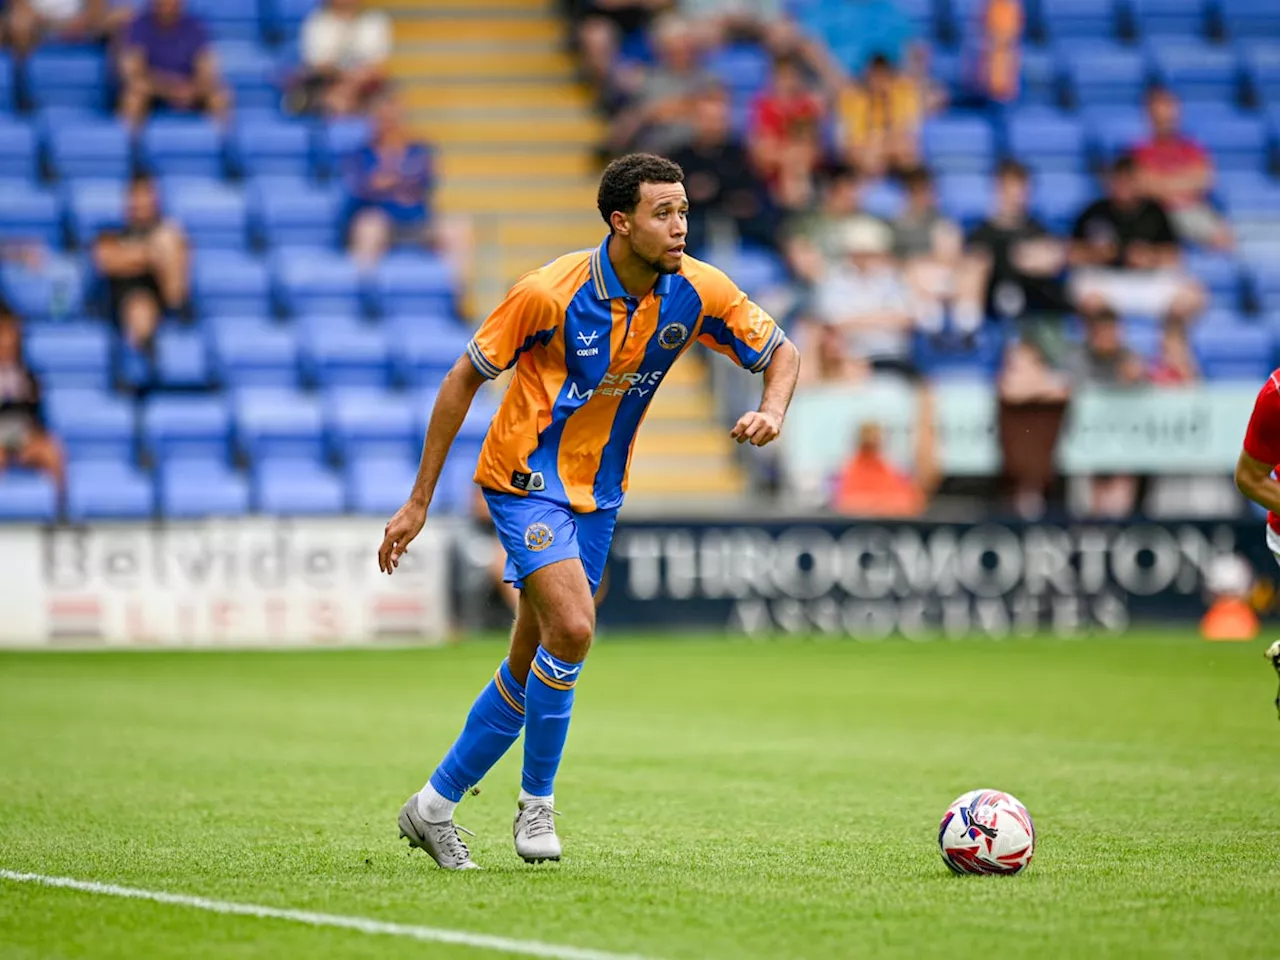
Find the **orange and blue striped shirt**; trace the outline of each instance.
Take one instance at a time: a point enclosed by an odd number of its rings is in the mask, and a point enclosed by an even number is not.
[[[785,336],[780,327],[720,270],[685,255],[680,273],[660,276],[653,290],[640,299],[627,295],[609,261],[606,239],[600,247],[563,256],[523,276],[472,337],[467,352],[476,370],[491,380],[514,365],[514,376],[484,441],[474,480],[486,489],[553,500],[580,512],[617,508],[623,500],[635,437],[655,392],[673,363],[697,340],[755,373],[765,370]]]

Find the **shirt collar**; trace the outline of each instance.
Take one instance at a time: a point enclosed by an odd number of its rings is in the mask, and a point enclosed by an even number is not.
[[[610,237],[606,236],[602,244],[593,251],[590,258],[590,273],[595,295],[598,300],[604,300],[616,298],[624,298],[630,296],[620,282],[613,267],[608,254],[608,246]],[[660,273],[654,288],[654,296],[667,296],[670,292],[674,275]]]

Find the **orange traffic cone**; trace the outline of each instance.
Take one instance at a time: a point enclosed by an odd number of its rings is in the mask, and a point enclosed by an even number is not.
[[[1215,601],[1201,621],[1200,628],[1203,639],[1210,641],[1251,641],[1259,634],[1260,626],[1258,618],[1248,602],[1234,597],[1222,597]]]

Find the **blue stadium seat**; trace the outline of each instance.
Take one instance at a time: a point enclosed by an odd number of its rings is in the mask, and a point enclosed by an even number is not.
[[[1056,110],[1036,109],[1022,109],[1013,114],[1008,125],[1009,148],[1012,154],[1038,171],[1054,170],[1075,172],[1085,169],[1085,139],[1083,126],[1078,119]]]
[[[213,37],[219,40],[258,41],[262,36],[261,19],[258,0],[189,0],[188,9],[204,21]]]
[[[71,235],[76,244],[83,249],[90,248],[97,236],[105,229],[122,225],[125,217],[125,184],[120,180],[79,180],[66,185],[62,190]]]
[[[299,32],[302,22],[310,11],[320,5],[320,0],[263,0],[264,21],[273,36],[279,38],[295,37]]]
[[[416,459],[422,444],[421,419],[412,396],[405,393],[379,390],[341,388],[328,391],[324,399],[325,416],[331,448],[340,459],[349,464],[364,459],[387,456]]]
[[[1060,65],[1057,57],[1048,49],[1032,47],[1026,47],[1023,52],[1021,68],[1021,80],[1022,84],[1021,103],[1025,105],[1055,107],[1059,105],[1060,97]]]
[[[267,243],[274,247],[300,246],[338,248],[341,237],[341,214],[343,199],[338,189],[314,187],[294,178],[257,178],[251,187],[253,209],[257,212],[261,233]]]
[[[211,517],[234,517],[243,515],[250,510],[250,490],[247,478],[229,467],[224,459],[179,458],[164,461],[158,471],[160,510],[165,517],[172,519],[187,519]]]
[[[284,516],[322,516],[345,512],[346,494],[342,481],[334,471],[314,460],[306,459],[269,459],[254,466],[254,497],[257,508],[261,512]]]
[[[318,163],[328,174],[340,169],[342,161],[366,145],[371,137],[370,121],[366,118],[359,117],[333,119],[322,126],[318,148]]]
[[[1101,190],[1088,175],[1058,171],[1034,175],[1032,186],[1032,210],[1053,231],[1066,232],[1083,209],[1101,194]]]
[[[1216,0],[1225,28],[1231,37],[1239,39],[1254,37],[1280,37],[1280,8],[1271,0]]]
[[[323,412],[319,399],[292,391],[255,389],[241,391],[235,401],[236,438],[242,450],[254,461],[283,457],[320,460],[324,452],[324,423]]]
[[[476,489],[473,479],[476,468],[476,457],[473,451],[469,450],[463,453],[456,448],[446,460],[433,499],[433,505],[440,514],[456,516],[470,516]]]
[[[0,178],[6,179],[34,181],[39,178],[39,164],[37,140],[34,128],[26,121],[0,115]]]
[[[1240,379],[1255,383],[1264,380],[1274,367],[1274,333],[1263,324],[1241,323],[1233,312],[1211,313],[1201,319],[1191,333],[1192,345],[1206,379]]]
[[[1139,355],[1142,360],[1149,362],[1157,357],[1163,338],[1162,324],[1154,318],[1124,318],[1121,323],[1121,337],[1126,346]]]
[[[10,469],[0,474],[0,521],[18,521],[32,523],[47,523],[56,520],[58,513],[58,492],[52,480],[45,475],[23,470]]]
[[[121,395],[91,389],[49,389],[44,404],[50,428],[61,440],[71,461],[92,459],[101,460],[132,460],[136,452],[136,424],[133,405]]]
[[[260,108],[279,108],[281,92],[276,83],[277,71],[275,58],[258,44],[238,41],[228,41],[217,44],[219,62],[224,80],[231,89],[238,114],[247,109]]]
[[[165,183],[164,209],[183,225],[193,245],[201,250],[213,248],[236,250],[247,249],[249,240],[247,203],[243,191],[216,180],[184,180]]]
[[[1104,104],[1139,103],[1148,79],[1148,66],[1141,52],[1111,44],[1091,44],[1060,48],[1065,77],[1073,98],[1082,107]]]
[[[7,263],[0,267],[0,288],[19,316],[31,319],[61,319],[84,312],[85,274],[80,262],[64,256],[48,256],[38,267],[30,268],[18,263]]]
[[[277,119],[273,121],[244,121],[239,124],[231,139],[232,154],[239,169],[245,176],[286,176],[304,178],[311,174],[313,165],[312,133],[309,127],[302,123]]]
[[[1188,273],[1198,278],[1209,292],[1213,301],[1216,306],[1234,310],[1239,308],[1242,283],[1242,273],[1240,264],[1234,257],[1226,254],[1193,251],[1186,254],[1184,263]]]
[[[931,168],[940,173],[972,173],[989,171],[994,163],[995,151],[993,131],[988,121],[980,116],[954,112],[925,121],[922,137],[923,152]]]
[[[121,460],[89,460],[69,464],[67,475],[67,518],[74,522],[104,519],[144,519],[153,516],[155,503],[154,486],[151,480],[131,463]]]
[[[1145,37],[1166,36],[1204,37],[1207,25],[1206,6],[1199,0],[1128,0],[1134,25],[1139,36]]]
[[[397,377],[403,382],[416,387],[436,387],[459,357],[465,352],[469,337],[455,322],[415,318],[406,318],[388,322],[391,338],[396,348],[392,357]]]
[[[34,107],[61,106],[86,108],[95,111],[104,111],[109,105],[107,101],[108,81],[105,53],[99,51],[46,49],[36,51],[27,59],[26,78],[28,94]]]
[[[392,253],[380,263],[373,278],[372,287],[373,305],[376,312],[386,315],[419,311],[427,313],[448,315],[453,313],[456,281],[452,267],[443,258],[423,253]]]
[[[769,57],[760,46],[755,44],[740,43],[722,47],[714,53],[706,65],[711,74],[726,88],[735,100],[747,99],[763,88],[768,82],[770,71]]]
[[[771,251],[750,247],[739,247],[728,260],[716,260],[715,264],[732,276],[739,287],[751,297],[756,298],[785,282],[786,278],[785,269],[778,257]]]
[[[192,272],[192,299],[195,310],[202,316],[221,314],[252,316],[266,316],[270,314],[270,278],[265,262],[244,252],[216,250],[202,251],[194,260]]]
[[[155,393],[146,400],[141,417],[141,436],[143,447],[154,459],[179,458],[228,461],[232,428],[231,413],[228,400],[220,395],[204,395]]]
[[[1003,350],[1003,339],[997,327],[988,325],[979,329],[972,347],[966,347],[959,343],[940,346],[923,336],[916,342],[915,357],[919,366],[933,378],[991,379],[995,375]]]
[[[1159,78],[1185,100],[1233,103],[1239,94],[1240,69],[1234,50],[1187,38],[1158,38],[1146,44]]]
[[[344,320],[340,322],[312,323],[303,320],[302,355],[305,370],[313,381],[323,387],[359,387],[380,388],[389,385],[391,369],[391,346],[385,331],[379,327],[353,320]]]
[[[0,51],[0,113],[6,113],[12,111],[15,106],[15,91],[16,87],[14,66],[12,58],[7,52]]]
[[[0,184],[0,241],[29,242],[41,242],[56,249],[62,247],[59,204],[56,197],[51,191],[33,187],[29,180],[2,180]]]
[[[350,510],[356,513],[381,516],[393,513],[403,504],[406,490],[412,488],[417,472],[416,457],[380,454],[347,461],[344,473],[347,501]]]
[[[1049,38],[1056,41],[1069,38],[1113,39],[1118,31],[1114,0],[1051,0],[1040,5],[1040,25]]]
[[[1197,110],[1185,110],[1183,126],[1187,133],[1202,143],[1212,154],[1216,166],[1223,170],[1261,170],[1267,166],[1268,135],[1262,120],[1253,115],[1242,113],[1216,105],[1210,113],[1204,114]]]
[[[208,354],[207,338],[200,330],[166,325],[158,331],[155,343],[155,371],[159,386],[167,388],[202,388],[211,385],[212,372]]]
[[[1241,41],[1237,45],[1244,74],[1256,98],[1261,102],[1268,104],[1280,104],[1280,39],[1254,39]]]
[[[1098,160],[1105,162],[1130,149],[1147,138],[1149,131],[1149,125],[1140,108],[1135,105],[1122,104],[1118,105],[1095,105],[1082,111],[1082,117]]]
[[[1236,217],[1242,218],[1280,214],[1280,184],[1264,176],[1258,175],[1253,177],[1234,176],[1230,178],[1224,177],[1220,180],[1217,192],[1223,197],[1229,213]]]
[[[903,210],[906,203],[905,193],[897,183],[888,179],[879,179],[863,187],[861,206],[866,211],[887,220],[894,220]]]
[[[468,464],[468,469],[473,472],[484,440],[495,413],[495,408],[483,401],[479,401],[470,408],[460,428],[450,454]],[[427,419],[430,417],[431,407],[425,404],[420,407],[420,412],[423,417],[421,432],[425,435]]]
[[[211,333],[215,371],[222,384],[233,387],[295,387],[300,383],[297,339],[293,329],[260,321],[245,320],[237,322],[222,322]]]
[[[32,326],[25,331],[24,343],[27,363],[40,379],[45,388],[78,387],[104,390],[109,386],[111,341],[109,328],[104,323],[64,323]]]
[[[277,251],[271,258],[278,300],[288,314],[299,315],[310,311],[331,310],[337,307],[346,306],[336,312],[355,313],[360,310],[361,288],[359,271],[354,261],[345,255],[324,250],[294,248]]]
[[[124,180],[132,173],[133,159],[129,131],[121,124],[107,118],[70,122],[50,122],[47,141],[52,170],[62,179],[86,178]]]
[[[223,144],[221,129],[211,120],[198,117],[174,117],[159,117],[150,121],[141,134],[139,145],[140,160],[147,169],[157,176],[182,176],[221,179],[224,173]]]
[[[985,175],[968,173],[966,174],[948,174],[938,178],[938,195],[940,208],[949,215],[968,224],[983,218],[988,214],[992,206],[992,185],[991,178]]]

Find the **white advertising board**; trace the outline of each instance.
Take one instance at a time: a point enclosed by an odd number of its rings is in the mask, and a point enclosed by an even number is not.
[[[116,524],[56,528],[0,527],[0,646],[106,645],[111,646],[288,646],[441,641],[449,627],[449,532],[428,526],[391,578],[378,572],[376,555],[384,521],[372,518],[299,519],[256,518],[190,523]]]

